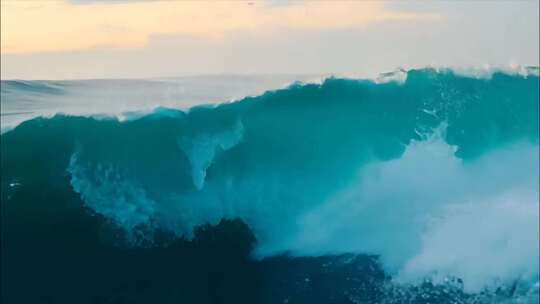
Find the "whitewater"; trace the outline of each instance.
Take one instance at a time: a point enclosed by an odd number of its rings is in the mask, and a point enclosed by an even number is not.
[[[65,177],[87,213],[100,217],[117,227],[126,247],[152,247],[161,233],[192,241],[196,228],[209,224],[217,227],[222,220],[241,220],[253,233],[256,243],[249,257],[256,262],[279,256],[294,258],[352,255],[373,256],[389,280],[385,290],[387,304],[428,281],[435,286],[449,286],[469,295],[483,295],[493,303],[495,295],[504,294],[500,301],[531,303],[538,302],[539,286],[539,87],[538,68],[521,69],[517,72],[494,70],[481,74],[449,69],[426,68],[385,74],[376,79],[320,78],[310,75],[300,79],[279,78],[247,79],[160,80],[84,81],[78,82],[2,81],[2,172],[3,206],[27,186],[48,180],[49,188]],[[77,94],[82,97],[70,104]]]

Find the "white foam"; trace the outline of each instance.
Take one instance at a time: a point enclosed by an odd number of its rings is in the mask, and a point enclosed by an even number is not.
[[[398,281],[418,281],[430,276],[435,282],[441,283],[449,276],[463,278],[465,290],[477,292],[487,287],[497,287],[501,285],[509,285],[519,280],[533,281],[538,275],[539,240],[538,231],[538,216],[539,210],[537,201],[538,197],[536,193],[524,193],[520,191],[511,191],[500,197],[495,197],[482,202],[461,204],[457,206],[448,206],[443,218],[435,219],[431,226],[423,235],[419,253],[408,260],[398,276]]]
[[[459,76],[469,77],[473,78],[482,79],[491,79],[495,73],[503,73],[509,75],[525,77],[534,76],[539,77],[539,68],[537,67],[519,65],[515,64],[501,65],[495,65],[483,64],[485,65],[471,66],[465,66],[443,67],[444,66],[434,67],[437,71],[450,70],[455,74]]]
[[[199,134],[192,137],[184,137],[179,140],[178,145],[184,151],[190,162],[192,169],[192,176],[195,187],[199,190],[203,188],[206,175],[206,170],[210,167],[219,148],[222,152],[228,150],[235,146],[243,138],[243,126],[241,122],[237,121],[232,130],[227,130],[213,134],[205,133]]]
[[[357,177],[348,185],[326,200],[317,199],[316,189],[306,188],[306,181],[316,177],[290,172],[264,170],[260,172],[254,171],[248,176],[205,180],[206,171],[211,165],[217,151],[225,151],[239,143],[244,132],[240,121],[230,131],[217,134],[202,134],[182,143],[181,148],[191,161],[195,190],[177,194],[162,194],[157,198],[149,198],[144,188],[112,168],[102,165],[90,170],[77,161],[77,153],[72,158],[70,169],[74,189],[81,194],[87,206],[128,230],[144,225],[166,229],[180,236],[191,237],[193,227],[207,223],[214,224],[223,218],[241,218],[252,228],[259,242],[255,253],[259,258],[285,252],[298,256],[315,256],[327,254],[353,253],[379,255],[382,267],[400,283],[414,283],[429,278],[436,282],[443,282],[450,277],[462,278],[466,291],[478,291],[516,282],[530,286],[538,281],[539,205],[538,144],[520,143],[497,150],[473,161],[465,162],[455,156],[456,148],[445,143],[443,132],[437,132],[422,141],[412,141],[400,158],[371,164],[359,169]]]
[[[401,158],[386,162],[374,164],[361,170],[357,180],[325,203],[304,214],[298,214],[298,226],[279,242],[262,243],[257,254],[264,256],[286,251],[299,256],[350,252],[380,255],[381,262],[388,273],[396,275],[399,282],[415,282],[427,278],[442,282],[442,278],[457,277],[463,279],[465,290],[478,291],[514,281],[538,282],[538,227],[539,223],[538,190],[538,146],[530,144],[520,144],[497,151],[470,163],[465,163],[454,155],[455,148],[445,143],[439,135],[424,141],[411,143]]]
[[[149,198],[143,188],[128,179],[110,164],[99,164],[94,168],[89,168],[78,163],[78,153],[74,153],[71,158],[68,171],[71,175],[71,184],[74,190],[80,194],[87,207],[97,213],[105,216],[127,232],[128,239],[134,240],[138,237],[146,237],[137,230],[144,226],[151,226],[157,209],[156,202]]]

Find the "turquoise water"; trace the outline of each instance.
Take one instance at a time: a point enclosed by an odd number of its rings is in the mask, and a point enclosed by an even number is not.
[[[367,303],[422,303],[414,294],[428,294],[432,302],[520,300],[531,302],[538,300],[539,219],[538,186],[539,78],[536,74],[518,75],[496,72],[486,79],[460,75],[450,70],[419,69],[407,71],[404,81],[381,81],[329,78],[318,84],[296,83],[286,88],[224,104],[197,106],[184,110],[162,107],[149,112],[126,113],[121,120],[113,116],[75,116],[65,115],[27,120],[1,136],[3,226],[7,232],[5,248],[25,248],[15,241],[21,232],[33,243],[32,227],[42,221],[63,231],[83,217],[93,229],[68,236],[58,233],[59,243],[66,238],[91,239],[92,246],[111,246],[134,252],[151,250],[179,242],[198,243],[197,227],[205,227],[239,220],[254,238],[251,242],[243,233],[238,242],[247,244],[240,256],[249,274],[234,276],[239,282],[254,275],[272,286],[274,276],[283,278],[289,285],[281,289],[280,300],[290,299],[292,303],[315,303],[313,297],[287,294],[300,290],[292,286],[316,284],[329,279],[320,273],[315,282],[289,269],[300,269],[308,274],[328,263],[343,278],[361,275],[356,286],[337,279],[328,294],[315,296],[324,304],[332,292],[348,295],[335,303],[351,303],[363,294]],[[10,83],[10,89],[63,95],[61,88],[32,83]],[[279,295],[267,295],[264,283],[259,289],[269,304]],[[372,263],[378,272],[367,275],[365,263]],[[432,290],[447,291],[442,298],[433,298]],[[43,219],[29,221],[28,213]],[[45,235],[53,243],[55,232]],[[365,282],[376,282],[359,291]],[[170,283],[174,279],[156,279]],[[359,273],[350,270],[358,265]]]

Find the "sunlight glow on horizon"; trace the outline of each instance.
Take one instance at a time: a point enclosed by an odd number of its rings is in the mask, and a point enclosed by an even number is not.
[[[82,5],[64,1],[10,1],[2,0],[1,5],[1,54],[12,54],[68,51],[99,48],[125,49],[136,48],[144,48],[153,35],[166,34],[181,34],[216,41],[226,38],[227,34],[238,32],[263,33],[277,33],[285,29],[310,30],[361,28],[378,22],[422,20],[438,20],[442,18],[439,14],[396,11],[389,10],[383,1],[329,2],[318,1],[289,3],[285,5],[273,5],[268,2],[201,2],[179,1],[119,2],[112,3],[94,2]]]

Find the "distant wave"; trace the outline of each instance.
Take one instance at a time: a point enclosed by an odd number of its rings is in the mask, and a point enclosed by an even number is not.
[[[402,81],[394,81],[397,74],[385,75],[391,81],[329,78],[318,84],[295,83],[287,88],[221,105],[194,107],[185,111],[164,108],[121,121],[114,117],[101,118],[60,115],[29,120],[2,135],[2,183],[17,183],[19,189],[42,175],[60,179],[66,173],[72,188],[82,199],[86,208],[118,226],[133,245],[151,243],[157,231],[163,231],[182,237],[192,238],[194,228],[206,224],[217,224],[223,219],[240,219],[249,225],[258,241],[253,256],[259,258],[282,254],[294,256],[318,256],[349,253],[375,255],[396,284],[415,284],[428,278],[439,285],[459,277],[466,292],[479,292],[519,283],[528,294],[538,284],[539,202],[538,152],[539,77],[533,73],[511,75],[495,71],[489,78],[464,76],[451,70],[420,69],[407,71]]]
[[[1,91],[3,93],[12,93],[23,92],[51,94],[62,94],[63,90],[62,86],[62,82],[48,81],[36,81],[14,80],[2,80]]]
[[[34,112],[30,111],[27,111],[23,112],[14,112],[4,113],[0,113],[0,116],[5,116],[16,115],[31,114]]]
[[[264,76],[217,75],[154,79],[111,79],[65,80],[48,81],[42,80],[1,80],[0,89],[1,113],[24,112],[33,112],[24,114],[4,116],[1,122],[1,131],[5,132],[26,120],[37,117],[50,117],[59,113],[70,115],[101,117],[107,116],[126,117],[139,117],[159,107],[164,107],[188,110],[191,106],[237,100],[247,96],[259,95],[270,89],[276,89],[285,87],[295,80],[311,80],[317,78],[307,75],[278,75]]]

